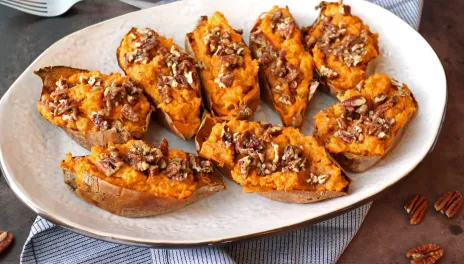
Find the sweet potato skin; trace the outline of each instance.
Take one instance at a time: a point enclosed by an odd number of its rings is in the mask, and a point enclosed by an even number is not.
[[[78,130],[74,130],[66,127],[61,127],[70,137],[80,145],[88,150],[90,150],[92,146],[98,145],[103,146],[109,142],[113,142],[118,144],[122,144],[133,138],[139,139],[143,136],[145,132],[136,131],[132,132],[114,128],[104,131],[93,131],[83,132]],[[43,86],[41,95],[52,92],[51,88],[61,77],[68,78],[75,74],[89,72],[86,70],[63,66],[54,66],[42,68],[35,72],[42,80]],[[146,117],[146,124],[145,131],[147,130],[152,112],[151,110]]]
[[[156,195],[145,192],[140,192],[128,189],[122,188],[104,181],[98,177],[87,174],[84,177],[82,185],[77,185],[74,173],[66,169],[63,169],[63,175],[64,181],[68,186],[79,198],[113,214],[133,218],[154,216],[174,211],[196,202],[214,193],[225,189],[222,178],[216,174],[211,174],[212,184],[201,187],[186,199],[178,199],[164,195]]]
[[[351,179],[342,171],[342,175],[348,180],[348,184],[342,192],[324,191],[306,191],[296,190],[292,191],[274,190],[268,190],[256,188],[253,192],[271,200],[290,203],[311,203],[321,201],[327,199],[343,196],[348,194],[351,183]],[[216,123],[221,122],[221,120],[209,117],[205,117],[203,120],[195,139],[197,153],[199,153],[203,144],[210,134],[213,127]],[[232,180],[231,172],[232,168],[226,164],[219,166],[213,159],[212,162],[216,164],[216,167],[223,175]]]

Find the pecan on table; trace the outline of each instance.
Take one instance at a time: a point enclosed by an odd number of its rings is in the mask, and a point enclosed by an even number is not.
[[[2,253],[11,243],[13,239],[13,234],[7,231],[0,231],[0,253]]]
[[[453,192],[448,192],[442,195],[441,197],[437,199],[434,205],[435,210],[441,212],[441,213],[446,215],[448,218],[452,218],[456,216],[460,209],[461,209],[463,201],[463,197],[461,193],[457,191]]]
[[[432,264],[434,263],[443,256],[444,251],[437,245],[433,244],[425,244],[416,247],[410,250],[406,253],[406,256],[411,259],[411,264]]]
[[[422,220],[424,216],[428,206],[428,203],[426,199],[423,195],[415,195],[414,197],[410,198],[404,207],[409,216],[410,221],[411,222],[409,223],[414,225],[419,224]]]

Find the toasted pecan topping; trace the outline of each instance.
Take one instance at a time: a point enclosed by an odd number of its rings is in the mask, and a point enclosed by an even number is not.
[[[305,170],[306,162],[306,158],[303,157],[303,146],[299,145],[295,145],[289,144],[285,147],[281,160],[282,171],[284,172],[289,171],[298,172],[302,170]]]
[[[96,112],[93,112],[90,117],[90,119],[95,125],[97,127],[101,130],[106,130],[109,128],[109,124],[104,115],[100,114]]]
[[[124,163],[124,162],[121,158],[117,157],[112,157],[105,153],[102,153],[102,155],[100,155],[101,160],[95,164],[98,170],[104,174],[108,177],[112,176],[113,174],[117,172]]]
[[[228,126],[224,124],[221,134],[221,141],[227,146],[232,146],[236,157],[240,172],[242,177],[248,177],[248,172],[253,169],[256,170],[257,175],[264,176],[269,175],[277,171],[285,171],[298,172],[306,169],[306,158],[303,157],[303,146],[288,144],[281,155],[279,145],[272,142],[272,138],[281,134],[283,129],[281,126],[277,126],[270,124],[263,124],[259,129],[260,138],[253,131],[249,130],[242,132],[237,132],[232,135]]]
[[[294,20],[290,17],[284,17],[281,10],[276,10],[275,12],[271,14],[271,26],[272,28],[277,30],[280,34],[286,38],[288,38],[292,35],[296,28],[296,24]]]
[[[135,34],[133,31],[130,35],[133,40],[135,50],[131,52],[124,54],[124,57],[127,64],[134,62],[135,63],[140,63],[147,64],[150,59],[150,54],[151,50],[157,46],[159,42],[156,32],[150,29],[146,28],[142,30],[138,29]]]
[[[217,78],[216,77],[215,82],[219,87],[223,88],[232,87],[234,79],[234,75],[232,71],[234,67],[240,67],[243,63],[246,46],[243,41],[237,42],[233,42],[231,34],[228,30],[223,30],[219,27],[215,27],[209,31],[207,35],[204,37],[204,41],[205,45],[209,48],[210,55],[215,55],[219,57],[222,66]]]
[[[395,96],[388,98],[385,93],[380,93],[373,98],[372,102],[368,101],[365,97],[358,95],[348,98],[341,102],[340,105],[344,107],[344,113],[336,120],[339,129],[334,132],[334,136],[340,138],[348,144],[354,141],[360,142],[364,140],[365,134],[369,135],[373,135],[380,139],[388,139],[391,128],[396,122],[394,118],[390,119],[384,117],[384,113],[391,108],[397,103],[397,97]]]
[[[364,56],[367,52],[366,47],[368,44],[368,32],[364,29],[360,31],[359,35],[348,33],[345,19],[337,20],[338,23],[333,22],[332,16],[326,16],[327,12],[323,10],[317,21],[317,25],[315,26],[322,30],[322,35],[318,37],[318,39],[311,35],[311,31],[309,27],[303,28],[303,40],[306,50],[311,51],[317,45],[318,50],[325,54],[325,56],[334,55],[339,61],[343,62],[349,67],[358,65],[363,62]],[[340,3],[339,6],[341,15],[346,16],[351,16],[351,7]],[[338,5],[335,3],[323,3],[316,6],[316,9],[322,8],[328,5]]]
[[[272,91],[280,94],[283,90],[282,85],[287,84],[291,94],[284,94],[279,97],[278,101],[284,104],[291,105],[295,103],[296,89],[303,79],[299,67],[288,63],[286,59],[286,51],[282,49],[277,51],[269,42],[261,31],[259,30],[251,33],[251,40],[256,44],[258,48],[256,52],[260,63],[264,67],[270,67],[272,74],[282,83],[273,87]],[[274,14],[276,13],[281,10],[278,10]]]
[[[121,112],[124,118],[125,118],[132,122],[139,122],[140,120],[140,115],[136,112],[134,110],[130,104],[124,104],[124,105],[121,110]]]
[[[178,157],[170,159],[168,149],[168,143],[164,138],[161,142],[159,147],[154,147],[139,141],[134,144],[124,158],[125,161],[136,170],[144,173],[149,176],[153,176],[162,173],[171,179],[178,181],[185,180],[189,174],[201,174],[214,172],[211,162],[203,159],[195,155],[189,154],[185,157]]]

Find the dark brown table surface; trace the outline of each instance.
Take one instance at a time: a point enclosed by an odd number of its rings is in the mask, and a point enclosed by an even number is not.
[[[447,74],[449,99],[446,119],[435,150],[405,179],[380,196],[373,204],[360,230],[341,257],[338,263],[408,263],[404,253],[415,245],[426,243],[437,243],[444,249],[445,253],[439,263],[464,263],[464,210],[452,221],[434,211],[431,204],[423,222],[417,226],[410,225],[403,207],[406,200],[414,194],[423,194],[431,203],[445,191],[458,190],[464,193],[464,145],[461,141],[461,136],[464,142],[464,124],[462,116],[464,115],[464,89],[460,90],[464,82],[464,0],[425,0],[421,24],[419,31],[435,50],[444,66]],[[57,40],[75,31],[104,20],[137,10],[137,9],[117,1],[87,1],[79,3],[61,17],[46,19],[28,15],[0,5],[0,96],[4,94],[14,81],[36,57]],[[0,255],[0,263],[18,263],[21,250],[29,232],[32,223],[37,215],[20,202],[7,185],[4,178],[0,176],[0,230],[7,230],[15,234],[15,240],[12,246]]]

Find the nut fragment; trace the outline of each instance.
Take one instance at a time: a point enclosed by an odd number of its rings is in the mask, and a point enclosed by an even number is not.
[[[347,99],[342,102],[341,103],[342,106],[349,107],[357,107],[366,104],[367,100],[362,96],[358,95],[354,96],[353,96]]]
[[[406,211],[409,215],[410,220],[410,224],[414,225],[419,224],[422,220],[424,216],[427,209],[428,205],[427,201],[423,195],[418,194],[408,200],[404,207]]]
[[[456,216],[460,209],[461,209],[463,201],[463,197],[461,193],[457,191],[453,192],[448,192],[442,195],[441,197],[437,199],[434,205],[435,210],[441,212],[441,213],[446,215],[448,218],[452,218]]]
[[[406,256],[411,259],[411,264],[432,264],[434,263],[443,256],[444,251],[438,245],[434,244],[425,244],[416,247],[410,250],[406,253]]]
[[[11,243],[13,239],[13,234],[7,231],[0,231],[0,253],[2,253]]]

